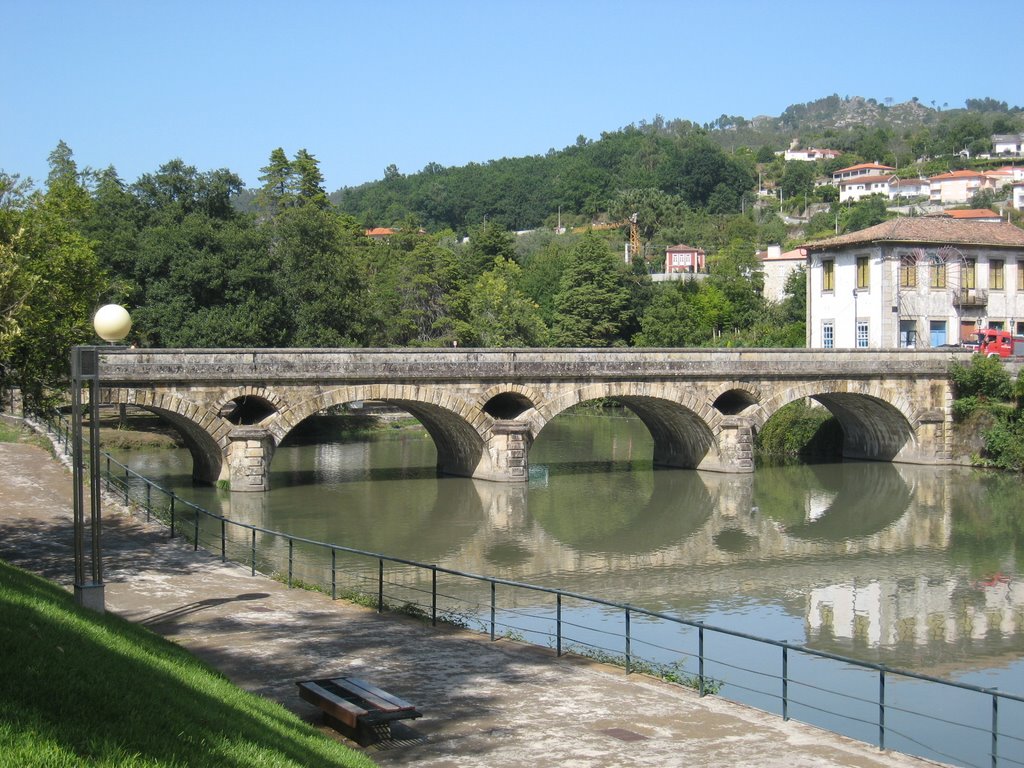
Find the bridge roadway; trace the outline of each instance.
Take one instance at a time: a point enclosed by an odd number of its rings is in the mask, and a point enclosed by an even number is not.
[[[142,349],[98,347],[101,403],[137,405],[163,416],[180,430],[192,454],[194,479],[201,482],[228,481],[234,491],[263,491],[269,489],[269,469],[275,449],[302,420],[331,407],[376,400],[404,409],[420,421],[436,443],[439,473],[518,483],[527,480],[529,448],[546,424],[566,409],[590,401],[613,398],[635,413],[652,433],[655,465],[736,473],[753,472],[752,443],[757,432],[783,405],[809,397],[835,414],[844,431],[844,457],[923,464],[953,463],[950,367],[953,361],[967,362],[971,354],[944,351],[757,349]]]

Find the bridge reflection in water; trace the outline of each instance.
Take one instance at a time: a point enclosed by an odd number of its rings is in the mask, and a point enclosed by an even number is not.
[[[751,475],[651,469],[643,427],[632,420],[585,417],[564,417],[537,447],[539,458],[531,483],[517,486],[433,475],[430,439],[403,434],[378,442],[336,443],[280,451],[274,490],[267,494],[222,494],[189,486],[186,470],[179,474],[181,493],[236,520],[302,536],[461,570],[606,597],[690,618],[712,618],[718,624],[912,669],[942,664],[963,672],[1024,648],[1024,593],[1012,545],[997,553],[973,542],[971,530],[956,518],[970,519],[987,506],[989,476],[966,470],[866,462],[762,469]],[[1019,496],[1003,502],[1016,510],[1024,507]]]

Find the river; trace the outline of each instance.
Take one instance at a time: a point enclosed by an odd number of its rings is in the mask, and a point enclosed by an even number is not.
[[[115,452],[115,457],[193,502],[227,517],[299,536],[461,570],[597,596],[782,641],[1024,695],[1024,489],[1019,476],[964,468],[943,468],[861,462],[759,468],[750,476],[652,468],[652,441],[640,421],[615,409],[563,415],[547,426],[531,449],[529,483],[519,486],[435,475],[436,450],[424,430],[389,429],[364,439],[280,447],[272,460],[270,493],[245,494],[192,485],[190,455],[184,450]]]

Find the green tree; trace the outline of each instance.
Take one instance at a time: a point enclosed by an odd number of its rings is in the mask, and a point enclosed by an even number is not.
[[[63,395],[69,373],[69,351],[72,346],[93,340],[91,319],[109,287],[89,240],[78,231],[79,216],[85,212],[80,206],[80,192],[63,183],[51,185],[45,195],[35,194],[19,222],[20,235],[5,245],[12,251],[18,285],[15,289],[16,296],[29,289],[16,316],[18,333],[10,339],[5,377],[20,387],[27,403],[33,407],[42,407]]]
[[[695,347],[711,345],[732,312],[728,300],[720,288],[707,282],[689,279],[659,284],[656,288],[653,298],[641,320],[641,330],[635,341],[638,346],[653,347]]]
[[[471,287],[465,301],[468,316],[466,321],[458,324],[457,334],[461,344],[468,346],[493,347],[524,347],[543,346],[547,339],[547,329],[541,317],[539,307],[524,294],[519,287],[523,272],[517,263],[498,256],[494,261],[492,269],[480,275]]]
[[[554,297],[554,326],[552,330],[552,342],[557,346],[604,347],[625,344],[628,340],[621,335],[633,320],[628,277],[622,265],[603,240],[592,232],[587,232],[570,254],[570,261],[561,278],[558,292]]]

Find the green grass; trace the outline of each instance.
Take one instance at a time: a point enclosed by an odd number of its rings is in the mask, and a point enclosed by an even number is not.
[[[0,417],[0,443],[28,443],[42,447],[52,454],[53,448],[49,440],[24,426],[19,420],[10,419],[6,417]]]
[[[109,614],[102,615],[77,607],[68,591],[0,560],[0,766],[59,768],[77,766],[214,766],[232,768],[299,766],[373,766],[371,759],[328,738],[279,705],[239,689],[225,677],[178,646],[145,629]]]

